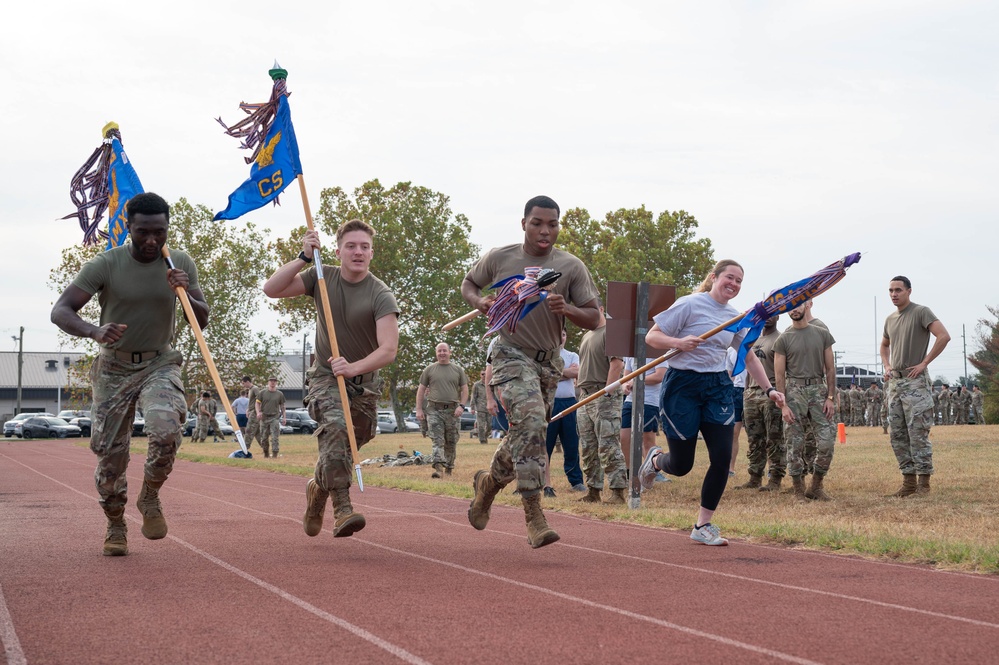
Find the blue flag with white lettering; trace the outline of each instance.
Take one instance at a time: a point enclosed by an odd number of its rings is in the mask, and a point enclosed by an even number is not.
[[[249,179],[230,195],[226,209],[216,214],[213,220],[233,220],[274,200],[302,171],[298,147],[290,114],[290,109],[286,96],[282,95],[278,100],[278,107],[274,120],[252,165]]]
[[[125,206],[133,196],[145,192],[136,172],[128,158],[119,139],[115,136],[111,141],[111,152],[107,175],[109,216],[108,221],[108,239],[107,250],[123,245],[128,235]]]

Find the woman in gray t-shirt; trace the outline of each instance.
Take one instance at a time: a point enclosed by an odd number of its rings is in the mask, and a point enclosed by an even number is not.
[[[698,431],[702,434],[709,453],[709,467],[702,484],[700,509],[690,538],[705,545],[726,545],[728,541],[720,536],[719,531],[710,521],[726,486],[731,455],[735,415],[732,381],[725,365],[728,347],[738,348],[745,334],[723,331],[705,339],[700,336],[740,314],[728,303],[740,293],[744,273],[741,266],[733,260],[723,260],[714,267],[697,292],[679,299],[667,310],[653,317],[655,324],[647,335],[647,344],[662,349],[677,349],[684,352],[672,358],[661,392],[661,416],[669,451],[654,446],[647,455],[639,473],[643,488],[651,487],[659,470],[676,477],[685,475],[692,469]],[[746,354],[746,368],[773,401],[783,405],[783,395],[773,388],[761,364],[753,353]]]

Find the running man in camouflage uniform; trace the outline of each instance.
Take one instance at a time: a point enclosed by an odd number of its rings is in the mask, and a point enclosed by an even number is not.
[[[398,315],[400,311],[394,296],[387,286],[370,272],[375,230],[361,220],[351,220],[338,227],[336,255],[340,260],[340,267],[323,264],[323,277],[327,285],[339,355],[333,358],[316,267],[301,270],[314,261],[314,252],[321,247],[318,232],[309,230],[303,237],[303,250],[298,257],[278,269],[263,286],[265,294],[273,298],[287,298],[307,295],[313,298],[317,306],[315,359],[309,371],[308,393],[305,399],[311,417],[319,423],[316,433],[319,453],[313,478],[308,481],[306,491],[307,506],[303,519],[303,528],[309,537],[321,533],[327,499],[331,500],[334,510],[333,537],[349,537],[366,526],[365,516],[353,511],[349,492],[353,475],[353,463],[344,410],[336,377],[341,375],[345,380],[356,445],[359,449],[376,435],[377,404],[383,386],[378,371],[394,361],[398,346]]]
[[[476,431],[480,444],[487,444],[490,432],[491,417],[488,410],[487,398],[485,384],[481,378],[473,384],[471,395],[471,407],[473,412],[476,417]]]
[[[980,425],[985,424],[984,413],[984,395],[981,391],[978,385],[974,385],[972,395],[972,406],[973,416],[975,423]]]
[[[421,374],[416,400],[416,417],[418,421],[426,421],[429,435],[432,441],[431,463],[434,468],[431,478],[442,478],[442,473],[451,476],[454,466],[460,429],[459,419],[463,411],[463,405],[467,402],[469,390],[467,376],[463,369],[450,361],[451,350],[447,343],[439,343],[434,350],[438,361],[426,367]]]
[[[158,493],[170,473],[181,441],[187,407],[181,376],[182,355],[170,347],[176,328],[176,287],[186,288],[198,324],[203,328],[208,324],[209,308],[198,284],[197,267],[187,254],[174,248],[171,253],[176,269],[167,270],[160,253],[167,240],[169,228],[169,204],[155,193],[144,193],[131,198],[126,206],[130,243],[104,252],[87,262],[54,304],[51,321],[70,335],[90,338],[100,343],[100,352],[90,371],[93,388],[93,422],[90,448],[99,458],[94,480],[108,523],[103,555],[116,556],[127,555],[127,529],[124,513],[127,497],[127,469],[133,418],[137,406],[144,414],[148,448],[144,470],[144,480],[135,505],[143,517],[142,533],[147,539],[162,539],[168,534]],[[98,293],[101,310],[99,327],[83,320],[77,313]]]
[[[620,443],[623,394],[619,388],[588,403],[577,411],[577,425],[581,448],[582,469],[588,492],[580,501],[591,503],[600,503],[605,476],[611,493],[606,502],[610,504],[627,504],[625,493],[628,486],[628,469]],[[621,378],[624,362],[622,358],[606,355],[606,322],[602,306],[599,327],[584,334],[579,347],[579,372],[576,383],[581,400],[599,391],[609,384]]]
[[[800,501],[807,499],[831,500],[823,487],[825,477],[829,470],[834,452],[835,428],[831,420],[835,410],[835,390],[836,372],[832,347],[835,341],[830,332],[823,327],[811,325],[805,320],[806,306],[802,305],[788,313],[793,323],[778,339],[774,346],[774,363],[777,390],[783,393],[786,385],[786,402],[782,410],[785,427],[785,439],[789,452],[788,473],[792,479],[795,498]],[[809,420],[817,443],[811,485],[806,491],[804,484],[804,449],[805,439],[804,424]]]
[[[781,411],[767,396],[758,382],[749,374],[744,395],[744,425],[748,440],[748,464],[749,480],[734,489],[758,489],[766,492],[779,491],[786,469],[787,450],[784,441]],[[775,384],[774,367],[774,346],[780,334],[777,330],[778,316],[772,316],[765,324],[760,336],[751,349],[763,366],[771,385]],[[769,477],[766,486],[761,483],[769,462]]]
[[[930,492],[930,477],[933,472],[932,451],[929,434],[933,421],[933,405],[928,366],[944,349],[950,340],[950,336],[943,324],[928,307],[910,302],[911,284],[909,279],[898,275],[889,282],[889,294],[897,310],[888,316],[885,323],[880,353],[885,369],[885,379],[888,383],[890,441],[903,476],[903,485],[893,496],[903,497]],[[927,354],[930,335],[934,336],[934,343]]]
[[[493,497],[505,486],[516,479],[524,507],[530,546],[536,548],[556,542],[560,536],[547,524],[540,502],[547,456],[545,447],[547,424],[563,365],[559,350],[566,318],[587,331],[599,325],[598,293],[587,268],[576,256],[554,247],[559,233],[559,208],[551,198],[540,196],[527,202],[521,224],[524,232],[524,242],[492,249],[479,259],[460,285],[462,294],[468,304],[486,314],[496,295],[481,296],[482,289],[514,275],[524,275],[529,267],[550,268],[562,274],[556,284],[548,288],[548,297],[518,322],[515,333],[503,326],[491,356],[491,389],[506,411],[510,428],[493,457],[490,469],[477,472],[473,481],[475,496],[468,512],[469,522],[479,531],[487,526]]]

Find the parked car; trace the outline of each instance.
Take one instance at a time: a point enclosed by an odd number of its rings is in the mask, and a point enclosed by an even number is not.
[[[136,411],[133,420],[133,427],[132,436],[139,436],[144,435],[144,427],[145,423],[144,418],[140,412]]]
[[[217,412],[215,418],[217,427],[212,425],[209,421],[208,435],[216,436],[234,436],[234,429],[229,423],[227,415],[223,412]],[[192,437],[197,424],[197,417],[189,413],[183,427],[183,436]]]
[[[16,426],[16,430],[22,438],[57,438],[78,437],[82,435],[79,427],[70,424],[63,419],[52,416],[34,416],[19,422]]]
[[[318,428],[318,423],[310,417],[308,413],[300,410],[288,410],[286,413],[286,424],[292,428],[294,433],[311,434]]]
[[[219,412],[215,414],[215,418],[218,424],[218,431],[224,436],[234,436],[234,429],[230,423],[227,414],[223,412]]]
[[[51,417],[55,415],[47,412],[38,413],[22,412],[4,423],[4,436],[8,438],[15,435],[15,425],[20,422],[28,418],[35,416],[42,416]]]
[[[399,431],[398,425],[394,413],[390,410],[379,410],[377,413],[377,429],[378,433],[395,433]]]
[[[467,407],[463,406],[463,412],[460,418],[460,422],[459,424],[460,430],[473,430],[476,425],[476,417]]]
[[[92,419],[91,412],[87,410],[64,410],[59,413],[58,417],[65,419],[71,425],[75,425],[80,428],[82,437],[90,437],[92,433]]]

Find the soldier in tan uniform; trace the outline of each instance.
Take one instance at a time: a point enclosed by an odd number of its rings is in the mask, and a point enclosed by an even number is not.
[[[462,295],[469,304],[485,314],[495,299],[495,294],[483,296],[482,290],[501,280],[516,275],[525,275],[528,267],[550,268],[562,273],[557,283],[548,288],[548,297],[518,323],[514,333],[505,326],[498,333],[498,340],[492,350],[490,387],[506,411],[510,428],[495,454],[489,469],[477,471],[473,483],[475,495],[468,512],[469,522],[478,530],[484,529],[488,523],[492,501],[500,489],[516,479],[524,507],[530,546],[536,548],[556,542],[560,536],[547,524],[540,502],[547,456],[545,448],[547,425],[563,363],[559,351],[566,318],[588,331],[599,324],[598,292],[586,267],[577,257],[554,246],[558,236],[560,211],[556,203],[548,197],[540,196],[527,201],[521,223],[524,234],[523,242],[489,250],[472,268],[461,284]]]
[[[488,411],[488,405],[485,385],[482,378],[473,383],[471,394],[471,408],[476,418],[476,428],[475,432],[478,436],[479,444],[487,444],[490,432],[491,417]]]
[[[416,399],[417,403],[416,416],[418,421],[426,421],[429,435],[432,441],[432,452],[433,478],[441,478],[441,474],[451,475],[454,467],[459,430],[459,419],[468,398],[468,381],[464,370],[450,361],[450,346],[440,342],[435,349],[437,361],[425,368],[421,375]]]
[[[897,310],[888,316],[885,323],[880,353],[885,369],[885,379],[888,383],[890,440],[903,476],[903,485],[893,496],[904,497],[930,492],[930,476],[933,472],[932,449],[928,434],[933,423],[933,406],[928,366],[944,349],[950,340],[950,336],[943,324],[929,308],[911,302],[911,284],[908,278],[899,275],[890,281],[889,294]],[[929,337],[934,336],[934,345],[929,349]]]
[[[321,247],[318,232],[309,230],[303,237],[303,250],[298,257],[277,270],[263,286],[268,297],[284,298],[308,295],[314,299],[317,307],[315,360],[308,372],[309,390],[305,400],[311,417],[319,423],[317,431],[319,454],[313,478],[308,481],[306,491],[307,506],[303,519],[303,528],[309,537],[321,533],[327,499],[331,499],[334,510],[333,537],[349,537],[366,526],[364,515],[354,512],[350,499],[353,465],[345,414],[336,377],[341,375],[345,381],[356,444],[359,448],[375,436],[377,423],[377,403],[383,386],[378,371],[395,360],[398,344],[398,305],[390,289],[369,271],[373,253],[374,228],[359,220],[350,220],[337,229],[336,255],[340,261],[340,266],[323,265],[323,275],[331,305],[339,356],[333,357],[316,267],[305,268],[314,261],[314,252]]]
[[[130,243],[107,251],[88,261],[55,303],[51,315],[52,322],[71,335],[91,338],[101,345],[91,372],[93,388],[93,424],[90,448],[98,457],[95,481],[108,526],[103,548],[104,555],[119,556],[127,554],[127,528],[124,516],[127,494],[126,472],[134,412],[137,406],[144,413],[147,447],[143,484],[135,504],[143,517],[142,534],[149,539],[163,539],[168,533],[158,493],[171,471],[182,434],[187,408],[181,376],[182,354],[171,348],[177,307],[175,287],[186,288],[198,325],[207,327],[209,308],[198,284],[197,267],[186,253],[175,249],[170,252],[176,269],[167,270],[161,254],[169,232],[169,204],[155,193],[144,193],[131,198],[126,206]],[[100,326],[84,321],[77,313],[98,293],[101,307]]]

